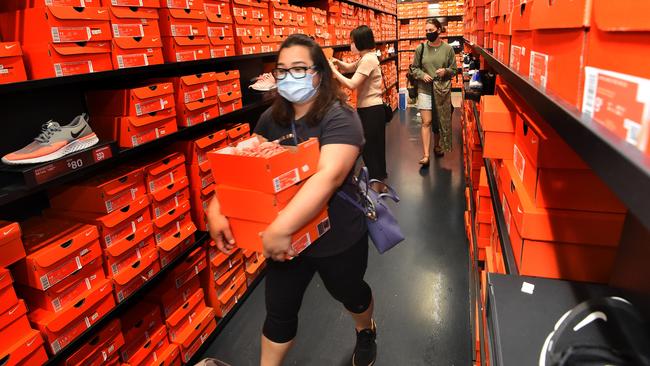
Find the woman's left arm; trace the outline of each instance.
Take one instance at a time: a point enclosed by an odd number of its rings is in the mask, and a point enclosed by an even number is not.
[[[264,255],[278,261],[284,261],[287,255],[296,256],[291,247],[291,236],[314,218],[327,203],[337,189],[341,186],[354,165],[360,151],[359,147],[346,144],[328,144],[321,147],[318,170],[314,175],[305,182],[303,186],[294,197],[262,235],[264,247]]]

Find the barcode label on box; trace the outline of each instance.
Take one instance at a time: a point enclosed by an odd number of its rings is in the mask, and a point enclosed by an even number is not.
[[[144,28],[142,24],[112,24],[113,35],[115,38],[126,37],[144,37]]]
[[[543,89],[545,89],[547,85],[548,65],[549,60],[549,56],[535,51],[530,51],[530,60],[529,79],[535,83]]]
[[[194,61],[197,60],[197,56],[196,51],[187,51],[183,52],[177,52],[176,55],[176,62]]]
[[[142,7],[143,5],[143,1],[141,0],[111,0],[111,4],[114,6],[129,6]]]
[[[81,7],[85,7],[85,0],[45,0],[45,5],[50,6],[66,6]]]
[[[62,348],[60,344],[59,340],[55,340],[52,344],[51,342],[51,347],[53,351],[54,355],[55,354],[59,352],[60,352],[61,348]]]
[[[62,308],[60,299],[59,298],[55,298],[52,302],[52,306],[53,306],[55,312],[58,312]]]
[[[52,42],[56,43],[79,42],[86,42],[92,39],[92,32],[90,27],[51,27]]]
[[[50,282],[49,281],[48,275],[43,275],[45,276],[41,276],[40,281],[42,289],[45,290],[49,289],[51,286]]]
[[[279,192],[299,182],[300,178],[298,169],[296,168],[277,177],[273,180],[274,189],[275,193]]]
[[[167,0],[167,7],[170,8],[189,9],[190,7],[190,0]]]
[[[135,104],[136,115],[139,116],[163,110],[165,106],[165,102],[163,98],[159,98],[157,99],[153,99],[138,103]]]
[[[184,93],[184,103],[188,103],[196,101],[203,99],[205,99],[205,90],[202,88],[195,90]]]
[[[172,36],[177,37],[183,37],[190,36],[194,35],[194,31],[192,26],[190,25],[171,25],[171,30]]]
[[[329,218],[326,218],[320,222],[317,227],[319,237],[324,235],[325,233],[329,231],[331,227]]]
[[[92,73],[94,72],[92,61],[81,61],[77,62],[57,63],[54,64],[55,73],[56,77],[60,77],[72,75]]]
[[[513,162],[516,170],[519,177],[522,182],[524,181],[524,176],[525,166],[526,162],[524,157],[520,150],[516,144],[514,144]]]

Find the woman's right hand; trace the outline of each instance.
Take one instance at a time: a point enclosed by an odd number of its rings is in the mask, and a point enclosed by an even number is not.
[[[236,247],[234,238],[231,231],[228,219],[220,213],[218,201],[215,196],[210,202],[206,211],[209,231],[211,237],[215,242],[220,251],[226,254],[230,254]]]
[[[433,78],[429,75],[425,73],[423,77],[423,81],[427,83],[429,83],[433,81]]]

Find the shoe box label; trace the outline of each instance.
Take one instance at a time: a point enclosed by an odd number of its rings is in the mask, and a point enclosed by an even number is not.
[[[604,126],[618,137],[642,151],[649,152],[648,143],[650,132],[650,79],[646,79],[624,74],[586,66],[585,73],[585,81],[582,111],[583,115]]]
[[[114,6],[121,6],[138,7],[142,7],[143,5],[143,1],[141,0],[111,0],[111,4]]]
[[[208,87],[209,86],[205,85],[203,87],[190,91],[184,93],[184,102],[185,104],[203,99],[206,97],[205,92],[208,91]]]
[[[136,232],[137,227],[136,220],[133,221],[126,221],[116,226],[116,228],[108,233],[104,236],[104,241],[107,248],[111,246],[120,240]],[[139,222],[144,219],[141,215],[137,220]]]
[[[166,0],[167,8],[186,9],[190,9],[190,0]]]
[[[529,79],[544,89],[545,89],[547,84],[548,68],[549,57],[548,55],[533,51],[530,51],[530,58]]]
[[[199,34],[199,29],[196,29],[191,26],[193,25],[187,24],[172,24],[171,26],[171,30],[172,36],[177,37],[186,37],[195,36]]]
[[[202,177],[201,178],[201,189],[203,189],[214,183],[215,183],[214,177],[213,175],[209,173]]]
[[[187,51],[183,52],[177,52],[176,55],[176,62],[194,61],[197,60],[197,56],[196,51]]]
[[[127,38],[138,37],[144,37],[144,29],[143,24],[113,24],[112,26],[113,34],[114,38],[127,37]]]
[[[54,67],[56,77],[60,77],[72,75],[93,73],[94,71],[93,65],[92,61],[88,60],[86,61],[74,61],[70,62],[56,63],[53,65]]]
[[[121,194],[109,200],[105,201],[106,211],[109,213],[113,212],[115,209],[124,207],[125,206],[136,199],[136,194],[138,190],[137,188],[132,188],[122,192]]]
[[[165,109],[165,102],[164,98],[154,98],[135,104],[136,115],[139,116],[151,113],[160,111]]]
[[[519,47],[521,46],[512,45],[511,48],[510,62],[510,66],[514,71],[519,72],[520,72],[521,68],[521,59],[525,54],[525,48]]]
[[[86,7],[85,0],[45,0],[45,5],[50,6],[66,6],[81,7]]]
[[[187,117],[186,120],[186,124],[188,127],[201,123],[205,122],[213,118],[217,117],[216,115],[212,115],[209,110],[204,112],[201,112]]]
[[[93,33],[90,27],[51,27],[52,42],[57,43],[80,42],[86,42],[91,40]],[[98,31],[101,33],[101,30]]]
[[[166,134],[164,127],[160,128],[157,127],[148,131],[135,135],[131,135],[131,142],[134,147],[158,138]]]
[[[154,220],[157,219],[171,211],[171,210],[176,208],[180,206],[179,196],[183,198],[185,191],[181,191],[176,193],[171,197],[167,199],[158,205],[154,210]]]
[[[79,256],[71,257],[66,261],[62,263],[57,267],[46,274],[40,277],[40,281],[42,289],[46,290],[58,283],[67,277],[72,273],[82,268],[80,256],[86,254],[83,250]]]
[[[167,226],[163,231],[158,232],[155,234],[155,238],[156,244],[160,244],[161,243],[168,238],[180,232],[181,230],[181,224],[182,218],[179,218],[175,223],[168,225]]]

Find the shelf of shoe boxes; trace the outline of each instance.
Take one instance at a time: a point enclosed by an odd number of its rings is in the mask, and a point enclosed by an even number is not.
[[[396,39],[395,29],[396,17],[334,1],[327,2],[324,9],[293,6],[284,1],[246,0],[105,0],[40,0],[33,2],[18,0],[0,3],[1,64],[0,83],[73,75],[143,66],[277,51],[284,38],[293,33],[311,34],[322,46],[349,44],[349,31],[360,24],[371,24],[379,41]]]
[[[396,15],[397,11],[397,2],[393,1],[373,0],[342,0],[342,2],[351,4],[352,5],[363,5],[373,9],[370,10],[376,10],[387,13],[389,15]]]
[[[463,1],[445,1],[437,2],[438,7],[435,12],[430,11],[429,6],[429,2],[423,1],[425,2],[418,2],[398,3],[397,10],[398,18],[402,19],[426,17],[429,16],[434,17],[453,16],[462,15],[464,3]]]
[[[495,95],[483,95],[479,106],[466,99],[464,110],[464,150],[467,178],[479,183],[477,192],[466,192],[468,200],[475,197],[478,212],[474,218],[466,214],[466,226],[475,226],[479,249],[479,259],[484,261],[485,269],[481,274],[481,295],[484,304],[486,299],[486,276],[487,272],[504,273],[503,256],[491,205],[499,203],[505,217],[507,236],[511,242],[518,273],[524,275],[586,282],[607,283],[612,276],[627,210],[625,206],[607,186],[527,103],[506,84],[499,79]],[[497,183],[499,198],[490,197],[483,159],[489,165]],[[477,118],[474,118],[474,109],[478,109]]]
[[[247,138],[249,134],[248,124],[238,124],[226,130],[220,130],[197,139],[177,142],[164,153],[132,161],[87,180],[49,191],[49,207],[41,215],[22,222],[2,222],[0,243],[3,253],[2,270],[2,323],[0,331],[6,341],[1,345],[0,354],[11,359],[11,364],[40,365],[49,360],[47,354],[55,356],[96,324],[127,299],[137,298],[137,306],[133,306],[119,319],[115,318],[101,329],[94,329],[93,336],[64,361],[66,365],[111,364],[121,361],[134,366],[164,359],[167,365],[189,360],[215,327],[215,319],[224,317],[246,290],[246,285],[255,279],[265,264],[259,253],[248,250],[238,250],[229,255],[218,253],[213,242],[195,242],[196,229],[207,230],[204,210],[214,191],[214,178],[206,156],[208,152]],[[154,290],[145,294],[138,292],[140,288],[162,271],[167,274]],[[173,268],[169,264],[190,250],[189,255]],[[126,109],[135,108],[137,101],[131,100]]]

